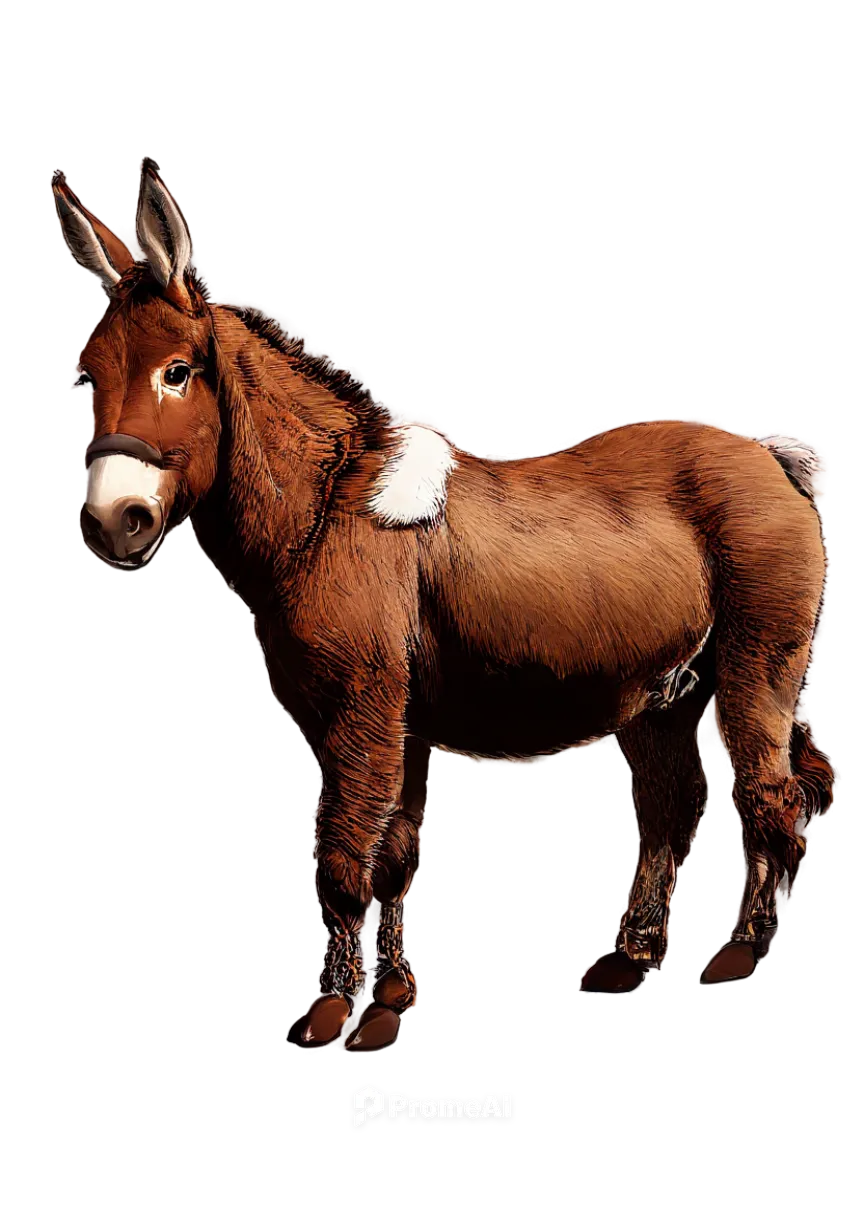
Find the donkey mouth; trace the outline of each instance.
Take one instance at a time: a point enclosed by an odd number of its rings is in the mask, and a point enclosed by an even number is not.
[[[140,569],[147,565],[161,542],[162,538],[161,534],[149,548],[136,551],[124,557],[118,557],[95,547],[88,542],[88,546],[97,557],[108,565],[121,570],[131,571]]]

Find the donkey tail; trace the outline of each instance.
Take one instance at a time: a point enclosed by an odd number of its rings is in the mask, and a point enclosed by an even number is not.
[[[827,756],[816,747],[812,740],[809,725],[797,721],[793,722],[790,744],[790,760],[793,774],[803,794],[806,820],[810,820],[814,814],[823,814],[828,810],[833,798],[834,773]]]
[[[820,462],[818,456],[813,449],[794,438],[779,436],[769,436],[757,442],[769,450],[781,466],[789,479],[799,492],[807,498],[813,500],[815,493],[814,479],[820,468]]]

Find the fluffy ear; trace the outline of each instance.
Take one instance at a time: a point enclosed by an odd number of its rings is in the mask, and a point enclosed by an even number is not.
[[[190,298],[184,282],[184,275],[191,266],[192,248],[191,237],[182,212],[158,175],[158,164],[146,157],[143,162],[137,216],[137,237],[156,278],[169,295],[182,305],[190,305]]]
[[[66,182],[65,175],[58,170],[52,179],[53,194],[64,237],[76,261],[99,277],[108,292],[119,280],[121,276],[134,262],[132,255],[123,243],[84,207]]]

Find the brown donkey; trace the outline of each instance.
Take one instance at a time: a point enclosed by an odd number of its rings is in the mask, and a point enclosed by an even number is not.
[[[320,996],[291,1029],[288,1040],[310,1048],[339,1036],[363,982],[359,934],[373,896],[382,904],[374,998],[346,1043],[353,1051],[380,1048],[396,1039],[401,1013],[415,1002],[416,986],[402,943],[402,904],[416,869],[431,746],[489,757],[532,757],[615,733],[631,769],[641,842],[639,863],[615,947],[585,974],[583,990],[630,991],[664,958],[670,897],[707,797],[695,734],[712,694],[735,771],[734,797],[743,826],[748,872],[741,912],[731,938],[701,975],[707,984],[749,976],[776,930],[776,891],[794,878],[804,850],[803,825],[831,803],[833,771],[795,715],[820,608],[825,566],[819,519],[812,501],[813,454],[782,438],[757,442],[698,424],[667,422],[626,426],[554,455],[503,463],[471,457],[423,426],[396,427],[361,387],[255,311],[210,304],[192,269],[189,228],[151,160],[144,160],[137,220],[142,263],[80,203],[59,172],[52,183],[63,232],[75,259],[101,277],[110,305],[81,355],[82,378],[94,388],[95,436],[86,454],[90,482],[81,520],[85,541],[104,562],[129,570],[148,563],[167,531],[189,516],[203,549],[254,613],[274,692],[301,728],[320,762],[323,784],[317,823],[317,886],[329,938]]]

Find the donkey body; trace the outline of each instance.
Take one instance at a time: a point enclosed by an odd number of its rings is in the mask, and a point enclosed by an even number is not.
[[[831,803],[832,769],[795,716],[824,588],[824,556],[808,449],[786,440],[757,442],[693,423],[650,423],[616,429],[552,456],[503,463],[470,457],[427,428],[397,427],[354,381],[311,356],[258,313],[209,304],[191,268],[191,242],[185,221],[152,161],[144,160],[137,232],[148,259],[142,264],[80,202],[59,173],[52,182],[65,237],[77,260],[101,276],[111,303],[80,359],[84,377],[93,381],[96,424],[82,527],[87,544],[104,560],[130,570],[147,563],[167,531],[189,515],[203,549],[253,612],[275,695],[298,723],[320,762],[323,785],[317,824],[318,892],[330,937],[319,997],[291,1029],[289,1040],[310,1048],[339,1036],[362,984],[359,932],[373,896],[382,904],[374,998],[346,1043],[355,1052],[392,1043],[417,987],[402,947],[402,904],[417,866],[430,748],[437,747],[489,757],[531,757],[615,734],[632,769],[641,842],[639,863],[614,950],[587,971],[583,990],[631,991],[664,957],[670,895],[705,803],[706,787],[696,744],[696,727],[712,694],[735,771],[735,800],[743,825],[749,875],[734,935],[702,973],[707,983],[749,976],[776,931],[776,890],[794,877],[804,849],[803,824]]]

